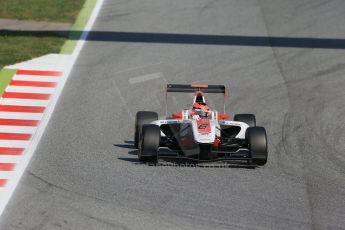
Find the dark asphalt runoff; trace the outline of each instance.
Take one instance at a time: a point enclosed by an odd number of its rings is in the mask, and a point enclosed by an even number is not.
[[[0,230],[109,229],[289,229],[323,229],[336,230],[345,229],[345,0],[167,0],[106,0],[87,43],[80,55],[37,150],[27,170],[0,221]],[[167,83],[193,83],[226,84],[230,90],[226,104],[229,113],[256,113],[258,125],[266,127],[269,140],[269,160],[266,166],[254,169],[215,166],[203,167],[148,166],[139,164],[133,144],[133,118],[137,110],[153,110],[164,116],[165,87]],[[181,101],[177,95],[171,104],[182,109],[190,103],[190,97]]]

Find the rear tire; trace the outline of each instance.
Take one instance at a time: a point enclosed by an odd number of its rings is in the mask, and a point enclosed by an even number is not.
[[[267,139],[266,130],[262,127],[249,127],[246,131],[246,139],[248,144],[248,148],[250,152],[252,160],[253,163],[261,166],[266,164],[267,162],[268,151],[267,148]]]
[[[243,122],[247,124],[251,127],[256,127],[256,119],[254,114],[236,114],[234,117],[234,121],[236,121]]]
[[[139,161],[144,162],[157,163],[158,150],[160,142],[160,133],[161,135],[160,127],[156,125],[150,124],[142,126],[142,132],[140,138],[140,146],[138,155]]]
[[[134,144],[137,149],[139,145],[139,137],[142,130],[143,125],[151,123],[153,121],[158,120],[158,115],[156,112],[146,111],[139,111],[138,113],[137,111],[135,122],[135,127]]]

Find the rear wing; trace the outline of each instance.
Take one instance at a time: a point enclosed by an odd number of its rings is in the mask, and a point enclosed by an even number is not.
[[[192,93],[197,91],[201,91],[204,93],[221,93],[224,95],[223,102],[223,110],[224,114],[226,110],[225,107],[226,88],[225,85],[216,85],[198,84],[167,84],[166,95],[166,115],[167,113],[167,96],[168,92],[179,92]]]
[[[205,93],[221,93],[225,94],[226,92],[226,90],[225,85],[215,85],[197,84],[168,84],[167,87],[167,92],[192,92],[201,91]]]

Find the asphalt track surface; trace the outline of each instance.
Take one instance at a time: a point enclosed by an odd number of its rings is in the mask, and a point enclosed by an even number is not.
[[[0,229],[223,229],[345,229],[345,140],[345,92],[345,57],[344,53],[345,23],[345,2],[317,0],[240,0],[220,0],[216,1],[196,0],[153,0],[109,1],[104,4],[88,42],[81,53],[38,148],[27,170],[0,221]],[[168,166],[157,167],[138,164],[133,145],[133,117],[137,110],[148,109],[164,114],[164,88],[167,83],[191,83],[229,84],[230,94],[227,106],[230,113],[252,112],[256,114],[259,125],[266,127],[269,140],[269,163],[264,167],[255,169],[210,167],[189,168]],[[324,47],[311,48],[310,39],[317,39]],[[118,41],[114,36],[120,31],[129,41]],[[277,46],[274,37],[288,38]],[[216,44],[217,37],[221,37],[227,44]],[[255,37],[265,42],[257,47]],[[307,38],[304,43],[297,38]],[[186,100],[180,102],[184,107]]]

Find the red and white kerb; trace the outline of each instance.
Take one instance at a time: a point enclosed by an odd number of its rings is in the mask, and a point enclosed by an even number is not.
[[[29,70],[17,70],[16,73],[9,84],[6,88],[0,100],[0,194],[6,190],[6,186],[10,183],[11,179],[15,177],[16,173],[16,169],[21,162],[24,156],[25,150],[30,144],[30,142],[37,129],[44,114],[46,108],[49,104],[51,96],[54,94],[56,87],[63,72],[55,71]]]

